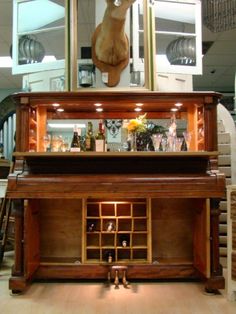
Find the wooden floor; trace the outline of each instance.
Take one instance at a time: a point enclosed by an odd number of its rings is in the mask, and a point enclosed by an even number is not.
[[[0,314],[60,314],[68,314],[72,313],[81,314],[136,314],[206,314],[236,314],[236,302],[227,301],[225,290],[219,291],[218,295],[205,295],[202,283],[165,282],[145,283],[141,282],[131,283],[130,287],[126,289],[120,284],[119,289],[115,289],[114,285],[108,286],[103,283],[80,283],[76,282],[64,283],[34,283],[25,294],[15,296],[11,296],[8,287],[8,282],[13,253],[9,251],[4,258],[3,264],[0,270]]]

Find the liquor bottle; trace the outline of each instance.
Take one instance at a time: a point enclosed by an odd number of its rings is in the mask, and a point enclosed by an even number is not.
[[[103,123],[101,120],[99,123],[99,129],[97,134],[95,138],[95,148],[96,152],[104,152],[105,150],[105,143],[106,139],[105,139]]]
[[[95,139],[93,133],[93,126],[92,122],[88,122],[86,137],[85,143],[86,147],[86,151],[94,151],[95,147]]]
[[[73,137],[72,139],[70,151],[73,152],[79,152],[81,151],[80,138],[81,133],[81,129],[78,129],[76,125],[75,124],[74,129]]]

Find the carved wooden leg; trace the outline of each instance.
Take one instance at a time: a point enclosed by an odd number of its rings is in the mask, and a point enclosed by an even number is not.
[[[127,288],[128,284],[128,283],[126,279],[126,270],[123,270],[123,274],[122,281],[124,287]]]
[[[117,270],[115,270],[115,281],[114,279],[115,288],[119,288],[119,271]]]
[[[9,281],[9,287],[12,291],[14,294],[18,293],[22,291],[26,288],[26,282],[24,278],[24,262],[23,243],[24,239],[23,235],[24,215],[24,208],[23,201],[21,200],[13,200],[12,207],[12,215],[14,216],[15,220],[15,247],[15,251],[14,264],[12,268],[12,276]]]
[[[224,289],[225,285],[225,281],[223,276],[222,273],[222,267],[220,264],[219,243],[219,219],[220,211],[219,206],[220,200],[218,199],[211,199],[210,208],[211,206],[211,278],[208,279],[205,286],[207,292],[213,292],[219,289]]]
[[[15,218],[15,257],[12,272],[13,275],[19,276],[23,275],[23,258],[24,260],[23,253],[23,234],[24,214],[24,208],[23,201],[19,200],[13,200],[12,211],[12,213]]]

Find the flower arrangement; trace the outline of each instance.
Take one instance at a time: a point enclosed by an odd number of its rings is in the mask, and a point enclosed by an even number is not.
[[[134,119],[129,120],[128,125],[127,123],[127,128],[128,132],[136,132],[140,133],[142,132],[146,132],[147,128],[146,124],[147,124],[146,116],[146,112],[144,115],[140,115],[140,116]]]

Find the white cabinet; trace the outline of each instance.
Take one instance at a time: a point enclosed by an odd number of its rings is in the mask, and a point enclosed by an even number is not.
[[[197,0],[161,0],[149,1],[146,20],[144,1],[138,0],[133,5],[133,66],[136,71],[144,71],[144,64],[143,60],[144,56],[142,47],[145,47],[145,21],[146,21],[148,30],[147,37],[150,45],[148,53],[152,64],[151,69],[157,73],[202,74],[202,59],[201,16],[201,1]]]
[[[65,27],[66,21],[65,16],[65,0],[56,1],[44,0],[36,0],[30,1],[14,0],[13,5],[13,29],[12,50],[13,66],[12,70],[13,74],[18,74],[35,72],[47,70],[51,70],[65,67],[65,49],[66,45],[65,40]]]

